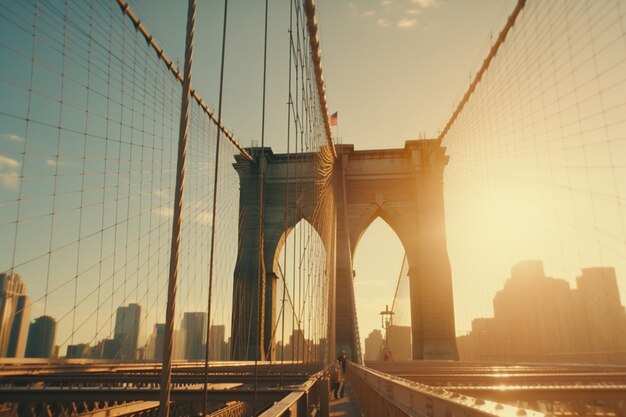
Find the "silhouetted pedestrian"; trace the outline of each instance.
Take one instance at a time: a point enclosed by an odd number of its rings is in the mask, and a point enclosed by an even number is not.
[[[346,364],[347,360],[345,351],[341,351],[341,355],[339,355],[337,359],[339,363],[341,366],[342,371],[342,375],[346,376]],[[344,395],[345,385],[346,383],[344,379],[343,381],[340,390],[340,396],[342,399]]]
[[[337,400],[338,398],[338,393],[342,378],[342,374],[341,365],[339,364],[339,360],[336,360],[331,366],[329,370],[330,378],[331,389],[332,389],[334,395],[334,399]]]

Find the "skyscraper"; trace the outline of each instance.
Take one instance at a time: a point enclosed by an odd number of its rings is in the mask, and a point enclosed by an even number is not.
[[[225,325],[212,325],[210,329],[209,350],[209,360],[226,360],[225,328]]]
[[[29,318],[29,311],[28,298],[25,293],[25,287],[19,275],[14,273],[0,273],[0,357],[23,357],[25,352],[27,333]]]
[[[289,336],[289,343],[293,351],[292,360],[305,360],[306,344],[304,333],[301,329],[294,329],[291,336]]]
[[[183,318],[182,329],[185,335],[185,359],[196,360],[204,359],[205,355],[206,325],[207,313],[203,312],[185,312]]]
[[[391,354],[391,358],[395,360],[412,360],[411,335],[411,326],[403,326],[393,325],[388,328],[386,333],[387,341],[387,347]]]
[[[81,344],[68,345],[66,352],[66,358],[86,358],[90,357],[90,347],[88,343],[79,343]]]
[[[123,306],[117,308],[114,335],[114,339],[117,345],[117,352],[112,356],[116,359],[130,360],[135,359],[135,353],[137,349],[142,328],[141,313],[141,305],[132,303],[125,307]]]
[[[368,336],[365,340],[365,360],[378,360],[380,355],[381,350],[383,345],[383,338],[382,333],[379,329],[374,329]]]
[[[575,293],[576,310],[579,314],[580,324],[587,329],[585,340],[586,344],[585,348],[590,351],[623,351],[626,347],[626,313],[621,301],[615,270],[611,267],[582,268],[582,274],[576,278],[577,286]]]
[[[54,348],[56,332],[56,320],[49,316],[41,316],[36,319],[30,324],[26,348],[26,357],[33,358],[50,358]]]
[[[146,354],[145,359],[154,360],[163,360],[163,346],[165,335],[165,323],[155,323],[152,334],[151,335],[146,346],[147,350]]]

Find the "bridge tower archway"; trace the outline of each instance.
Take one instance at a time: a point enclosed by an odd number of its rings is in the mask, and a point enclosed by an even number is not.
[[[312,300],[326,300],[325,289],[316,278],[324,274],[320,265],[327,265],[329,253],[317,229],[304,216],[294,226],[288,225],[275,249],[275,254],[272,269],[276,274],[273,287],[275,292],[272,296],[275,301],[272,334],[272,338],[275,342],[269,348],[277,350],[266,355],[280,360],[295,360],[307,362],[325,362],[326,346],[326,330],[321,327],[328,314],[324,304],[312,303]]]
[[[377,217],[381,217],[395,232],[405,249],[409,265],[412,340],[412,359],[458,359],[455,331],[451,271],[447,250],[443,193],[443,172],[448,160],[443,147],[435,140],[407,141],[403,149],[393,149],[357,151],[350,145],[341,145],[336,172],[341,180],[335,183],[338,215],[337,230],[337,294],[348,293],[353,287],[354,273],[352,263],[359,240],[367,228]],[[350,325],[354,311],[350,311],[343,303],[337,303],[336,316],[337,348],[352,347],[354,338]]]
[[[316,153],[295,155],[273,154],[270,148],[251,148],[252,162],[238,154],[234,166],[240,177],[240,209],[238,253],[234,275],[231,351],[232,358],[238,360],[275,359],[273,340],[276,320],[277,281],[281,275],[278,256],[288,236],[298,223],[303,221],[309,223],[324,244],[327,280],[334,284],[334,235],[334,228],[329,228],[328,215],[334,217],[334,208],[332,204],[320,205],[319,199],[333,190],[320,191]],[[260,216],[261,173],[263,173],[263,210]],[[259,231],[262,217],[262,232]],[[258,293],[264,294],[259,298]],[[332,315],[329,309],[328,316]]]
[[[338,157],[335,161],[331,186],[327,191],[334,196],[333,203],[321,205],[328,213],[320,214],[317,166],[316,154],[300,155],[297,161],[285,155],[273,154],[271,149],[252,148],[253,162],[239,156],[234,166],[240,177],[240,218],[239,251],[234,277],[234,301],[231,348],[234,359],[270,359],[272,350],[270,345],[276,300],[275,271],[275,257],[281,242],[292,227],[303,218],[316,229],[325,245],[329,286],[329,358],[337,351],[345,350],[352,359],[360,361],[354,290],[353,258],[360,237],[375,218],[380,216],[393,228],[405,248],[409,264],[410,295],[413,359],[457,359],[451,273],[447,249],[443,193],[443,172],[448,160],[443,147],[435,140],[407,141],[403,149],[355,151],[352,145],[337,146]],[[260,173],[264,174],[263,238],[259,232]],[[332,228],[319,220],[333,216]],[[337,302],[334,294],[341,294],[342,302]],[[302,174],[295,180],[296,166]]]

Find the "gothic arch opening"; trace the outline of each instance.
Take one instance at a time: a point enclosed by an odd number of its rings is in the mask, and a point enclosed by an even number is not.
[[[355,248],[353,262],[355,273],[354,285],[355,299],[361,343],[365,359],[369,360],[377,358],[382,347],[378,332],[384,339],[385,331],[382,326],[380,311],[386,310],[387,306],[391,309],[396,289],[401,272],[405,250],[401,241],[396,232],[381,216],[377,215],[375,219],[369,224],[354,244]],[[411,359],[410,330],[410,309],[407,309],[409,296],[408,287],[408,279],[405,275],[399,282],[403,287],[401,314],[394,315],[393,324],[403,326],[398,332],[394,326],[392,343],[398,339],[399,346],[392,346],[394,359]],[[408,337],[407,343],[403,343],[399,340]],[[341,299],[341,294],[338,294],[338,303]],[[405,267],[404,275],[409,270]]]
[[[320,341],[326,337],[326,317],[328,313],[326,308],[325,295],[327,279],[326,262],[327,253],[320,235],[311,223],[302,217],[295,226],[284,231],[275,250],[273,270],[275,274],[275,298],[274,321],[272,330],[276,360],[301,360],[307,362],[318,362],[324,359],[324,352],[320,351]]]

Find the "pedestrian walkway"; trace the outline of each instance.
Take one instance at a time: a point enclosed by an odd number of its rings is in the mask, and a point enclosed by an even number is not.
[[[332,393],[330,396],[330,417],[362,417],[356,402],[349,388],[346,388],[344,397],[337,400],[333,400]]]

